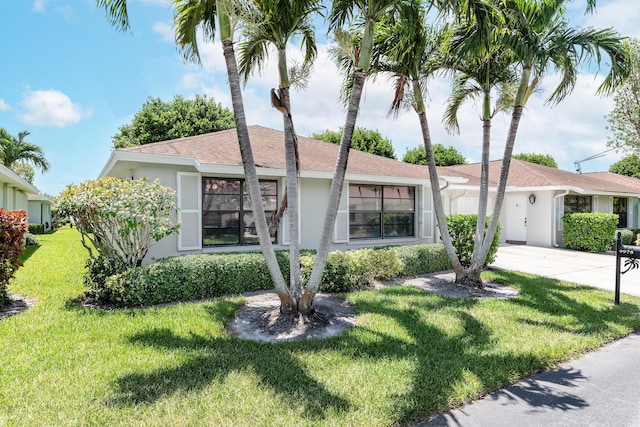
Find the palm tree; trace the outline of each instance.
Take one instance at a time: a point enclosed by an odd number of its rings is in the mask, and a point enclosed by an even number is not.
[[[345,122],[337,160],[332,179],[327,207],[320,240],[311,275],[303,294],[299,306],[303,312],[313,312],[313,300],[318,289],[326,263],[333,231],[343,187],[352,136],[355,126],[364,84],[370,68],[373,48],[375,25],[383,16],[396,8],[414,2],[411,0],[337,0],[332,2],[332,7],[329,18],[329,30],[337,30],[352,21],[357,15],[362,27],[362,35],[359,39],[359,45],[354,45],[349,55],[355,65],[350,81],[350,93],[348,101]]]
[[[298,207],[298,169],[297,142],[291,112],[290,91],[291,81],[286,49],[289,42],[293,37],[299,36],[305,53],[301,70],[308,70],[316,55],[315,35],[311,20],[312,14],[320,12],[320,3],[316,0],[295,1],[283,0],[257,0],[247,6],[247,10],[243,16],[244,26],[244,39],[240,46],[239,72],[246,82],[252,72],[261,68],[267,59],[270,46],[274,46],[277,52],[278,60],[279,88],[271,91],[271,104],[282,113],[284,125],[287,178],[286,198],[289,214],[288,228],[289,232],[290,276],[289,289],[294,301],[299,301],[302,293],[300,274]]]
[[[506,27],[495,29],[498,36],[495,40],[497,44],[508,48],[512,56],[511,60],[517,72],[519,82],[513,105],[512,117],[506,141],[498,187],[490,222],[482,237],[482,244],[474,246],[474,255],[467,279],[469,283],[474,283],[482,287],[480,274],[496,231],[504,197],[510,164],[519,124],[525,106],[529,98],[551,67],[560,71],[561,80],[546,102],[556,105],[572,92],[577,79],[578,67],[583,61],[594,61],[600,66],[603,51],[611,62],[610,70],[598,90],[598,94],[607,94],[620,84],[628,73],[628,58],[622,43],[622,39],[614,30],[575,29],[570,27],[564,16],[567,0],[539,2],[528,0],[512,0],[505,2],[496,2],[506,20]],[[478,45],[486,46],[492,44],[493,40],[487,40],[486,31],[479,29],[459,45],[457,49],[475,51]],[[589,5],[590,10],[596,4],[593,0]]]
[[[19,132],[17,137],[10,134],[4,128],[0,128],[0,160],[4,166],[10,168],[18,162],[30,164],[38,168],[45,174],[49,169],[50,165],[44,155],[43,149],[39,146],[25,141],[25,137],[31,133],[27,130]]]
[[[283,276],[276,259],[262,203],[258,178],[250,142],[243,102],[240,81],[233,43],[234,30],[238,14],[238,5],[231,0],[172,0],[175,7],[174,22],[176,41],[186,60],[198,63],[200,59],[197,38],[198,30],[202,30],[205,38],[213,41],[218,30],[222,44],[227,71],[240,149],[245,172],[245,179],[249,190],[259,242],[277,293],[282,303],[282,311],[290,311],[295,309],[295,304],[290,295]],[[117,28],[124,31],[129,29],[126,0],[96,0],[98,7],[104,7],[112,24]]]

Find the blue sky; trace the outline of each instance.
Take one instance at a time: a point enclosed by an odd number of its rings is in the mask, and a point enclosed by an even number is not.
[[[0,81],[0,125],[13,134],[28,129],[31,133],[27,140],[42,147],[52,167],[47,174],[36,173],[35,183],[41,192],[56,195],[68,184],[96,178],[108,159],[111,149],[111,138],[120,126],[129,122],[149,96],[169,100],[178,94],[188,97],[205,93],[230,108],[224,64],[219,44],[202,46],[202,67],[184,64],[175,47],[171,30],[172,14],[168,0],[130,0],[131,33],[118,33],[107,21],[103,10],[96,8],[94,0],[17,0],[4,5],[5,19],[0,29],[3,51],[3,62]],[[613,106],[612,99],[595,97],[595,90],[601,79],[585,69],[574,93],[558,107],[544,106],[542,97],[531,100],[523,117],[515,152],[539,152],[553,155],[562,169],[574,170],[573,162],[604,151],[608,134],[604,117]],[[303,135],[340,127],[344,120],[343,108],[338,101],[340,83],[334,66],[329,57],[322,37],[314,73],[306,90],[292,93],[292,108],[296,130]],[[378,130],[392,140],[397,157],[401,158],[405,151],[421,143],[418,121],[412,112],[403,113],[397,120],[385,118],[391,95],[390,84],[383,78],[367,85],[357,125]],[[455,147],[472,161],[479,160],[481,129],[477,107],[471,103],[462,110],[460,135],[446,135],[440,122],[449,87],[446,81],[434,81],[429,89],[429,112],[434,141]],[[635,0],[599,0],[597,13],[592,16],[583,16],[585,0],[575,0],[571,7],[580,11],[572,15],[576,25],[602,27],[614,26],[622,35],[640,38],[640,7]],[[269,106],[268,91],[277,84],[275,64],[251,80],[244,93],[249,123],[282,129],[281,116]],[[500,158],[509,117],[505,116],[494,119],[492,159]],[[584,172],[605,170],[624,154],[611,152],[602,158],[583,163]],[[548,76],[542,88],[551,88],[555,76]]]

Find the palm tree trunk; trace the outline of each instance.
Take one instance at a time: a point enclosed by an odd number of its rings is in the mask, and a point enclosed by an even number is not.
[[[481,175],[479,195],[478,212],[476,228],[474,235],[474,248],[472,254],[470,265],[467,270],[467,274],[466,283],[479,288],[483,288],[483,283],[481,278],[481,274],[486,256],[482,257],[483,236],[485,236],[486,222],[486,218],[488,206],[489,166],[491,118],[485,118],[483,121],[483,140],[481,160]]]
[[[259,240],[276,292],[281,300],[281,311],[286,312],[295,310],[296,302],[292,297],[286,284],[275,255],[264,211],[258,178],[247,126],[236,59],[232,39],[222,39],[223,50],[228,76],[238,138],[245,174],[245,180],[247,184],[253,209],[254,219]]]
[[[524,107],[519,105],[514,108],[503,156],[502,164],[493,211],[481,250],[482,262],[486,260],[487,255],[496,232],[499,218],[504,199],[505,191],[507,183],[512,154],[515,143],[517,132]]]
[[[446,222],[446,218],[435,160],[433,153],[433,148],[426,114],[422,97],[422,92],[418,82],[414,80],[413,85],[414,98],[418,104],[415,109],[418,115],[420,123],[424,146],[425,146],[426,157],[437,223],[444,246],[449,259],[456,274],[456,283],[459,276],[463,277],[465,274],[464,268],[460,262],[451,239]]]
[[[299,311],[303,313],[314,313],[313,300],[318,291],[330,247],[331,236],[333,232],[346,172],[351,141],[355,126],[365,79],[367,73],[361,69],[356,69],[344,127],[341,143],[330,189],[329,200],[326,211],[322,232],[310,278],[299,304]]]
[[[289,240],[290,273],[289,288],[292,295],[295,301],[299,301],[301,296],[300,261],[299,232],[299,203],[297,158],[296,137],[291,114],[289,88],[280,86],[279,91],[281,101],[286,109],[283,113],[285,140],[286,170],[287,180],[287,200]]]
[[[514,148],[519,124],[526,101],[537,85],[537,78],[529,85],[532,67],[526,65],[523,69],[521,79],[514,104],[515,106],[513,111],[504,151],[501,170],[493,210],[489,224],[486,231],[480,253],[479,260],[484,264],[497,229],[499,218],[503,203],[508,177],[513,148]]]

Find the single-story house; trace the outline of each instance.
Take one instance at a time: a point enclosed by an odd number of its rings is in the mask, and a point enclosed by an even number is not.
[[[23,210],[27,211],[28,207],[28,201],[27,194],[34,193],[38,193],[37,189],[23,178],[5,166],[0,164],[0,208],[3,208],[7,210]]]
[[[179,234],[170,236],[155,244],[148,253],[148,259],[192,253],[202,253],[249,249],[256,250],[257,238],[244,182],[244,174],[236,132],[232,129],[208,134],[155,143],[113,151],[100,176],[114,176],[126,179],[150,178],[176,190],[179,209],[178,218],[182,224]],[[346,249],[366,246],[433,242],[435,229],[430,184],[424,167],[353,150],[350,155],[342,196],[332,240],[333,249]],[[320,236],[339,146],[298,136],[300,166],[299,193],[300,244],[302,248],[316,248]],[[269,218],[276,210],[285,192],[286,178],[283,132],[259,126],[249,126],[249,132],[262,190],[264,206]],[[287,248],[289,242],[286,212],[283,219],[273,233],[275,249]]]
[[[244,173],[235,129],[113,151],[100,176],[114,176],[126,179],[149,178],[174,189],[177,193],[178,217],[182,224],[179,234],[165,238],[151,248],[146,260],[176,255],[256,249],[257,239],[244,182]],[[352,149],[332,241],[333,250],[394,244],[431,243],[439,240],[433,207],[433,200],[427,168],[358,151]],[[502,227],[501,240],[540,246],[560,245],[562,241],[562,213],[572,211],[614,212],[621,217],[621,227],[637,228],[639,223],[638,208],[640,180],[606,173],[580,175],[513,159],[501,219]],[[300,184],[299,211],[301,248],[317,248],[339,146],[299,136]],[[285,192],[286,178],[283,132],[259,126],[249,126],[249,132],[262,190],[264,207],[269,217],[276,211]],[[446,213],[477,213],[480,164],[438,168]],[[288,248],[287,212],[273,232],[272,238],[276,249]],[[495,195],[500,161],[490,163],[490,209]]]
[[[562,217],[564,213],[575,212],[597,212],[618,214],[619,219],[618,228],[640,229],[640,221],[638,207],[640,199],[640,179],[625,176],[607,172],[579,174],[523,161],[512,159],[500,221],[502,225],[501,241],[547,247],[562,245]],[[445,209],[450,213],[477,213],[481,167],[479,163],[438,168],[441,176],[457,177],[467,181],[450,185],[444,193]],[[502,161],[491,161],[489,167],[489,210],[493,205]]]
[[[53,205],[53,201],[49,197],[38,194],[27,194],[28,204],[27,215],[28,213],[28,222],[31,224],[43,224],[45,231],[50,230],[52,225],[51,210],[51,206]]]

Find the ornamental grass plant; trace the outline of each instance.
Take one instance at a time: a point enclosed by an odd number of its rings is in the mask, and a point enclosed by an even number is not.
[[[355,306],[357,326],[329,339],[263,345],[238,339],[225,333],[225,324],[243,301],[241,297],[157,306],[145,309],[102,310],[80,306],[74,301],[84,290],[82,277],[87,256],[76,230],[66,228],[39,237],[41,245],[32,247],[8,290],[36,300],[35,306],[20,314],[0,319],[0,426],[79,426],[234,425],[365,426],[408,425],[560,363],[640,329],[640,298],[625,296],[623,304],[614,307],[610,292],[514,272],[487,272],[484,279],[511,285],[522,294],[514,299],[455,299],[409,287],[392,287],[343,295]]]

